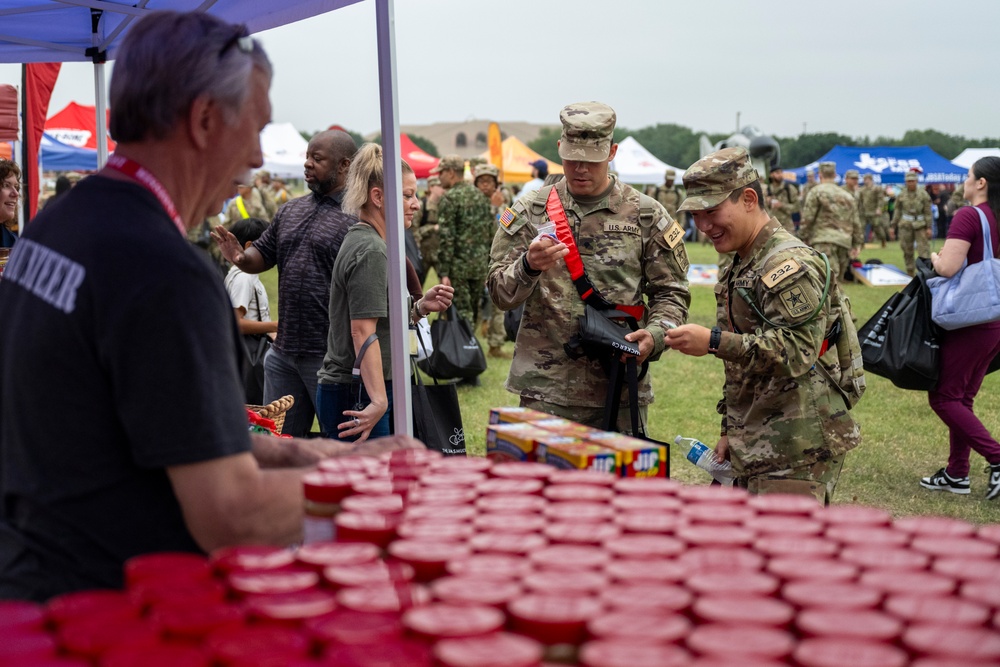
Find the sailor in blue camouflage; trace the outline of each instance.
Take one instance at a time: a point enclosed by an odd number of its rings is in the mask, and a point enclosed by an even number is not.
[[[666,344],[693,357],[711,353],[725,362],[725,386],[717,410],[722,415],[721,434],[715,453],[731,460],[737,483],[755,494],[790,493],[811,496],[828,503],[838,480],[845,453],[860,443],[860,431],[849,410],[864,390],[864,378],[856,332],[851,321],[849,304],[820,255],[792,235],[761,205],[762,186],[745,148],[727,148],[700,159],[684,175],[688,196],[679,209],[691,211],[700,230],[707,234],[719,252],[736,252],[732,263],[721,271],[716,289],[717,325],[713,330],[692,323],[669,331]],[[835,325],[844,327],[835,344],[823,345]]]
[[[566,246],[549,236],[539,236],[538,228],[549,221],[544,204],[553,189],[560,199],[586,271],[593,284],[609,302],[626,305],[644,304],[649,308],[639,330],[625,336],[640,348],[639,361],[657,360],[663,352],[665,330],[686,321],[690,300],[687,280],[688,260],[683,241],[683,230],[656,201],[621,182],[607,170],[618,148],[612,139],[616,117],[612,108],[597,101],[567,105],[559,115],[563,129],[558,148],[567,177],[522,198],[501,215],[501,224],[493,240],[488,285],[493,304],[506,311],[525,304],[506,389],[520,396],[522,404],[599,428],[601,424],[610,381],[599,362],[585,357],[570,359],[563,347],[579,330],[578,320],[585,310],[565,264]],[[639,386],[640,421],[645,424],[646,406],[654,399],[648,373]],[[622,408],[617,427],[630,433],[628,409]],[[623,405],[627,405],[628,391],[623,391]]]

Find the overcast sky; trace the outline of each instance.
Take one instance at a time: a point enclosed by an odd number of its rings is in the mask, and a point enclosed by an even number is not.
[[[558,123],[558,109],[570,102],[597,99],[617,109],[619,125],[635,129],[663,121],[711,132],[732,132],[739,111],[741,122],[778,136],[796,135],[804,131],[899,137],[908,129],[933,129],[972,137],[999,136],[1000,83],[1000,41],[992,36],[1000,22],[1000,1],[973,0],[950,6],[937,0],[880,0],[817,3],[787,0],[703,0],[682,2],[674,0],[395,0],[399,110],[403,125],[478,119]],[[314,131],[336,123],[364,134],[379,128],[374,1],[369,1],[258,35],[276,67],[272,88],[273,120],[292,122],[299,130]],[[90,64],[66,64],[55,90],[50,115],[71,100],[93,104],[93,77]],[[19,67],[0,64],[0,82],[19,83]]]

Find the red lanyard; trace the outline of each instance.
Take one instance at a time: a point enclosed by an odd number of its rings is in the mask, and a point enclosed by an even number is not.
[[[177,211],[169,194],[160,182],[153,174],[133,160],[113,154],[108,158],[106,166],[135,179],[155,196],[170,217],[182,236],[186,236],[187,230],[183,221]]]

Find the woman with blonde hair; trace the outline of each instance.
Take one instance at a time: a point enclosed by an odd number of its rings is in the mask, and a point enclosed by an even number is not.
[[[363,145],[353,158],[348,174],[342,209],[359,220],[349,228],[334,264],[329,304],[330,322],[327,352],[318,375],[317,413],[322,431],[330,437],[359,441],[390,434],[391,419],[391,354],[389,339],[385,198],[383,172],[383,154],[380,146],[371,143]],[[422,297],[413,301],[410,310],[412,321],[416,322],[428,313],[445,311],[452,303],[453,288],[436,284]],[[402,165],[403,229],[408,228],[420,204],[416,191],[416,177],[405,160]],[[352,368],[360,354],[361,383],[352,382]]]

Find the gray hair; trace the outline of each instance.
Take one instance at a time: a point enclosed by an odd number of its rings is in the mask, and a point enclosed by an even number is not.
[[[168,135],[179,119],[186,115],[197,98],[206,94],[221,104],[228,122],[234,122],[250,91],[250,74],[255,67],[272,76],[271,63],[259,42],[248,37],[246,27],[233,25],[205,13],[157,11],[147,15],[128,32],[119,49],[110,87],[110,133],[117,142],[133,142],[151,138],[162,139]]]

